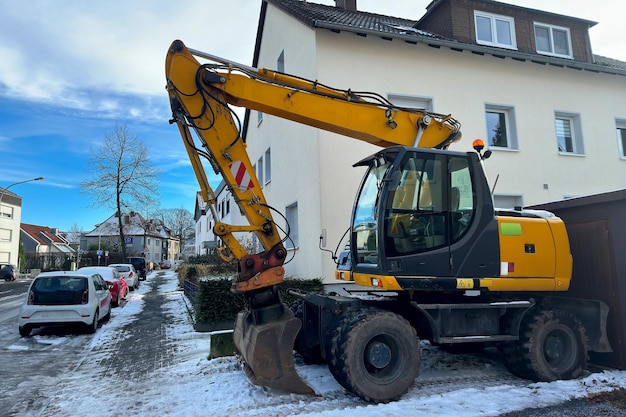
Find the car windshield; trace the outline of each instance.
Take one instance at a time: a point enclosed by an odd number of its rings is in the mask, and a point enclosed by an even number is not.
[[[37,277],[33,284],[29,296],[31,304],[40,305],[69,305],[82,304],[85,300],[84,296],[88,291],[88,281],[86,277],[68,276],[53,276],[49,277]]]
[[[127,266],[115,266],[115,267],[118,271],[119,272],[126,272],[130,271],[130,268]]]

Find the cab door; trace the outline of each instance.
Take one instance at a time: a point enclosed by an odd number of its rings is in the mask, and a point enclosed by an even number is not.
[[[499,259],[497,224],[488,187],[476,153],[464,153],[436,150],[408,150],[402,157],[395,160],[395,173],[390,173],[381,205],[384,205],[384,223],[380,225],[384,258],[381,264],[384,273],[400,276],[435,277],[474,277],[497,276]]]

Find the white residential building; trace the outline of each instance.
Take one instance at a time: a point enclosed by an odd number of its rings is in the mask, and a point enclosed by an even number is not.
[[[153,220],[146,220],[138,212],[122,213],[122,222],[124,230],[126,250],[127,256],[144,256],[149,263],[151,261],[157,263],[165,259],[177,259],[180,253],[180,243],[178,239],[171,236],[169,232],[161,222]],[[114,214],[103,222],[97,225],[95,229],[85,234],[85,239],[81,242],[82,250],[86,250],[90,247],[99,248],[107,248],[117,252],[121,252],[121,247],[119,233],[118,216]]]
[[[485,164],[497,207],[524,206],[625,188],[626,179],[626,63],[593,54],[588,31],[596,22],[488,0],[434,0],[420,19],[391,17],[358,11],[354,0],[338,1],[339,8],[298,0],[266,0],[262,2],[253,67],[268,67],[345,90],[374,92],[401,106],[423,108],[437,113],[451,114],[462,123],[463,139],[450,149],[470,152],[473,139],[483,137],[494,154]],[[335,266],[329,255],[319,250],[320,238],[326,249],[334,250],[350,223],[352,204],[364,170],[351,165],[378,150],[375,146],[254,111],[246,112],[244,137],[268,202],[290,221],[293,243],[287,245],[297,256],[286,267],[288,277],[321,278],[332,284]]]
[[[19,195],[0,187],[0,264],[12,264],[18,267],[18,259],[20,236],[20,227],[22,203],[22,199]]]

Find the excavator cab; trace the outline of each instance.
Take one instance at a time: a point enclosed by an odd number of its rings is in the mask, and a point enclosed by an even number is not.
[[[499,272],[499,244],[497,224],[491,197],[478,155],[472,152],[465,153],[443,150],[400,147],[389,147],[359,162],[354,166],[367,166],[368,170],[363,180],[353,208],[350,255],[352,276],[358,284],[385,288],[399,285],[403,288],[420,285],[415,276],[440,278],[440,285],[447,285],[445,277],[496,277]],[[432,285],[432,280],[426,279],[420,283]]]

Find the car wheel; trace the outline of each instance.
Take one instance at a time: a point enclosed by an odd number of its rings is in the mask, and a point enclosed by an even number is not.
[[[30,336],[31,330],[31,328],[30,327],[26,325],[27,326],[19,326],[19,332],[20,336],[25,337],[26,337]]]
[[[100,310],[96,309],[92,323],[89,325],[88,330],[87,328],[88,333],[92,334],[95,333],[98,327],[98,319],[99,311]]]

